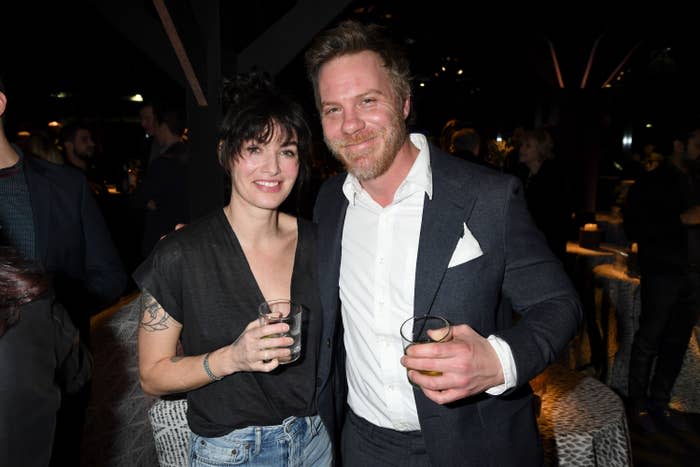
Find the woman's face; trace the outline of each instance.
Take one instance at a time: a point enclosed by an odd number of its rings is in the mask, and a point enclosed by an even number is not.
[[[519,161],[524,164],[528,165],[527,164],[539,161],[541,160],[540,155],[535,142],[533,138],[525,138],[519,150]]]
[[[238,204],[243,204],[263,209],[276,210],[288,196],[294,185],[299,172],[299,162],[298,145],[296,134],[292,134],[288,140],[284,140],[284,134],[279,127],[275,126],[271,140],[266,144],[252,140],[244,142],[240,149],[240,155],[232,164],[231,168],[232,188],[232,200]]]

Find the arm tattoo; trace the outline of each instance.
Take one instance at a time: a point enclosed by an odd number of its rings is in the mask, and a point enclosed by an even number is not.
[[[152,295],[143,290],[139,298],[139,303],[142,314],[142,319],[139,326],[146,331],[151,332],[168,329],[169,327],[168,321],[170,320],[170,316],[155,299]]]
[[[172,363],[176,363],[183,359],[185,357],[183,356],[174,356],[170,358],[170,360]]]

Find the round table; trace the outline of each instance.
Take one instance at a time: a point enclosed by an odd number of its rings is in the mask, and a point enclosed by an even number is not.
[[[611,264],[597,265],[593,270],[596,286],[602,288],[601,307],[601,321],[608,330],[604,334],[609,357],[613,355],[612,369],[608,373],[606,382],[620,394],[627,395],[629,364],[633,341],[641,311],[640,278],[631,277],[624,271]],[[610,326],[611,317],[614,324]]]
[[[602,264],[615,263],[615,246],[603,244],[597,249],[591,249],[582,247],[576,242],[570,240],[567,244],[567,253],[565,267],[572,280],[582,302],[584,315],[584,325],[578,334],[570,344],[561,357],[570,368],[582,368],[590,365],[594,365],[604,372],[607,365],[607,359],[603,340],[596,315],[594,292],[593,268]]]
[[[622,246],[627,246],[629,242],[624,231],[623,224],[623,219],[621,215],[610,212],[597,212],[595,215],[595,221],[603,232],[604,239],[606,243]]]
[[[639,278],[633,277],[609,264],[597,265],[593,270],[596,286],[603,290],[600,302],[600,313],[605,324],[607,318],[614,318],[607,334],[608,356],[613,355],[612,369],[606,379],[607,384],[620,394],[627,396],[629,366],[634,336],[637,330],[642,306]],[[684,412],[700,413],[700,392],[697,388],[697,383],[700,378],[700,326],[696,325],[692,333],[681,370],[674,384],[670,405],[675,409]]]
[[[630,439],[624,407],[619,397],[609,388],[599,381],[555,364],[546,369],[542,376],[542,381],[538,394],[541,399],[541,406],[538,423],[543,440],[546,465],[577,466],[632,466]]]

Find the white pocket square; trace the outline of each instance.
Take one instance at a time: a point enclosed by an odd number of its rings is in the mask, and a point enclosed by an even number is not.
[[[465,223],[463,235],[458,242],[447,267],[450,268],[460,265],[483,255],[483,253],[478,242],[470,232]]]

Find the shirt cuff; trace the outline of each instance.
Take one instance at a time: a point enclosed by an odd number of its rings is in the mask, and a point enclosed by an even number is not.
[[[517,372],[512,352],[508,343],[504,340],[494,335],[490,335],[487,339],[489,343],[495,351],[497,355],[503,371],[504,383],[490,388],[485,391],[488,395],[497,396],[514,387],[517,380]]]

